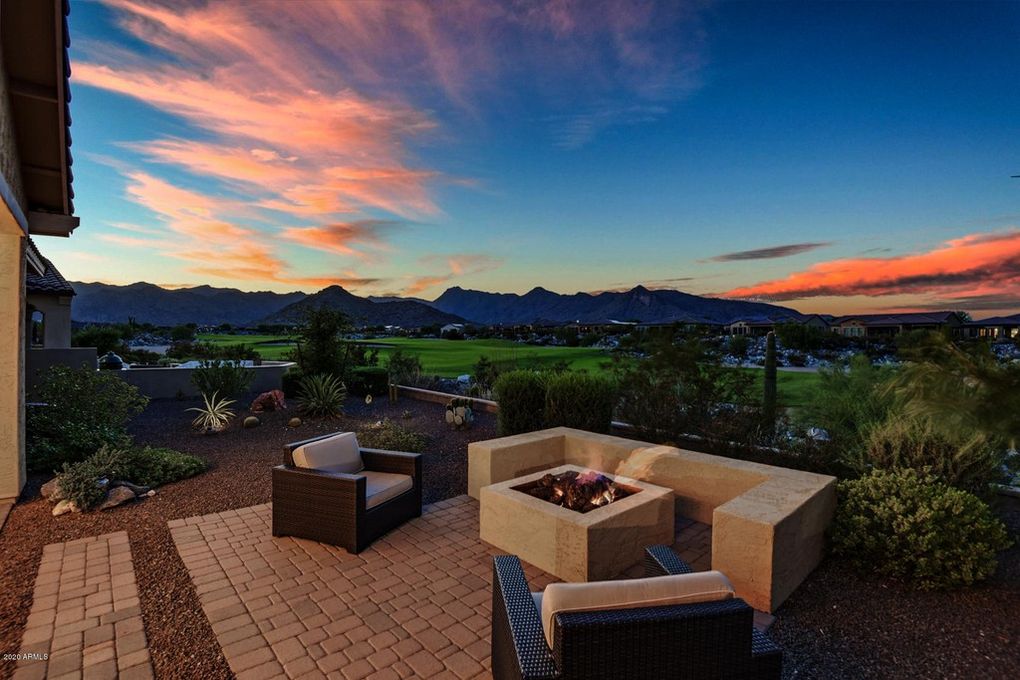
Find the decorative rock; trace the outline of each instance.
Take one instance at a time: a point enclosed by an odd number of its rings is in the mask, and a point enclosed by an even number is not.
[[[58,502],[54,507],[52,511],[53,516],[59,516],[71,512],[79,512],[77,506],[71,501],[66,499]]]
[[[147,491],[145,495],[148,497],[153,497],[158,493],[153,489],[151,489]]]
[[[44,483],[40,489],[40,493],[43,498],[47,498],[53,501],[59,501],[61,499],[57,483],[57,477],[54,478]]]
[[[111,487],[125,487],[129,489],[138,496],[145,495],[150,489],[149,487],[136,485],[130,482],[122,480],[118,480],[110,483]]]
[[[244,419],[243,424],[244,429],[250,429],[256,427],[262,423],[257,416],[249,416]]]
[[[111,489],[107,494],[106,498],[99,507],[98,510],[103,510],[118,506],[128,501],[136,499],[136,493],[126,486],[119,486]]]
[[[302,423],[301,419],[297,417],[292,417],[288,422],[287,426],[291,428],[295,428],[300,427]]]
[[[285,396],[281,390],[273,390],[262,393],[255,398],[251,404],[250,409],[254,412],[273,411],[286,409]]]

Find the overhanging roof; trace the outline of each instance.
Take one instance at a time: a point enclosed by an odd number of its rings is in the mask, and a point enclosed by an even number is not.
[[[23,187],[27,204],[29,233],[67,237],[78,224],[78,218],[74,217],[70,123],[70,64],[68,55],[69,37],[67,22],[69,7],[67,0],[3,0],[0,4],[0,40],[6,72]]]

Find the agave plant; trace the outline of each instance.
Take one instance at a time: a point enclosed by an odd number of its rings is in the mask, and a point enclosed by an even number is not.
[[[299,391],[297,402],[300,408],[308,415],[316,417],[334,417],[341,411],[348,392],[343,382],[335,376],[327,374],[319,374],[302,378],[299,383]]]
[[[214,392],[211,396],[203,394],[204,407],[194,407],[185,410],[194,411],[199,414],[192,422],[192,426],[196,429],[206,433],[213,433],[222,431],[236,414],[228,407],[234,403],[233,399],[218,398],[218,392]]]

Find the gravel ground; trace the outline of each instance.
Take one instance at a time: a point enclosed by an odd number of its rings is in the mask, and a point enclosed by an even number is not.
[[[32,477],[0,534],[0,562],[5,566],[0,576],[0,651],[17,652],[30,605],[43,545],[121,530],[128,531],[144,619],[157,677],[216,679],[232,677],[201,608],[196,594],[166,525],[169,520],[265,503],[271,499],[270,468],[282,462],[282,446],[288,442],[340,430],[363,430],[386,416],[429,437],[424,462],[425,503],[466,493],[466,450],[468,441],[495,437],[495,420],[490,414],[479,414],[471,431],[453,431],[445,424],[442,404],[404,400],[393,407],[381,398],[370,405],[351,399],[345,416],[333,421],[306,421],[298,430],[285,427],[293,411],[264,414],[262,426],[245,431],[236,420],[230,430],[213,437],[193,433],[189,425],[192,416],[183,411],[198,401],[155,400],[132,424],[131,431],[138,443],[166,446],[200,456],[208,461],[211,469],[199,476],[161,487],[154,498],[109,511],[51,517],[51,505],[37,495],[45,477]],[[2,662],[0,677],[10,677],[14,667],[11,662]]]
[[[12,511],[0,539],[0,651],[17,651],[28,610],[43,545],[120,530],[128,531],[140,589],[142,610],[158,677],[231,678],[166,525],[168,520],[264,503],[270,500],[270,468],[280,462],[283,443],[338,430],[362,430],[386,416],[430,437],[425,458],[425,502],[466,493],[466,443],[496,436],[493,417],[481,413],[470,431],[453,432],[443,421],[443,405],[405,400],[392,407],[382,399],[371,405],[351,400],[345,416],[335,421],[309,421],[295,431],[284,427],[292,412],[266,414],[260,427],[245,431],[237,424],[221,435],[207,437],[192,433],[184,409],[195,404],[171,400],[153,402],[131,425],[137,442],[173,447],[205,458],[212,466],[204,475],[162,487],[155,498],[110,511],[52,518],[49,504],[37,497],[42,478],[31,478],[21,501]],[[950,593],[922,593],[896,583],[861,578],[834,560],[826,561],[781,608],[771,634],[785,649],[785,678],[1020,678],[1020,545],[1003,554],[998,571],[986,585]],[[1003,498],[999,510],[1020,544],[1020,500]],[[0,668],[0,677],[9,677],[14,667],[7,661]]]
[[[1020,678],[1020,499],[999,498],[998,511],[1010,530],[1015,545],[1001,555],[995,576],[977,587],[950,592],[921,592],[899,582],[862,578],[834,559],[825,561],[777,611],[777,621],[769,633],[785,650],[784,678]]]

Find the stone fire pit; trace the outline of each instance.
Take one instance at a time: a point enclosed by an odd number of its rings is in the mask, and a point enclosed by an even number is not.
[[[674,537],[674,503],[672,490],[625,477],[602,474],[623,491],[613,501],[581,512],[573,510],[532,494],[544,477],[575,473],[580,476],[593,471],[574,465],[565,465],[480,488],[480,536],[482,540],[566,581],[577,582],[611,579],[641,560],[645,546],[662,543],[671,544]]]

